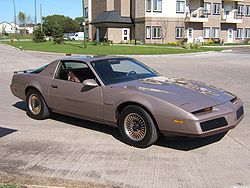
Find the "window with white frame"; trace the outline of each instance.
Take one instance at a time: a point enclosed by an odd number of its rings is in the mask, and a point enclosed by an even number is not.
[[[220,29],[218,28],[212,28],[212,38],[217,39],[221,38],[220,37]]]
[[[250,28],[245,28],[245,38],[250,38]]]
[[[152,37],[153,39],[157,39],[161,38],[161,27],[159,26],[156,26],[152,27]]]
[[[177,0],[176,3],[176,13],[184,13],[185,12],[185,8],[186,4],[185,0]]]
[[[236,31],[236,39],[241,39],[243,36],[243,29],[241,28],[237,28]]]
[[[151,26],[146,26],[146,39],[151,39]]]
[[[213,6],[213,14],[216,15],[220,15],[221,5],[220,3],[214,3]]]
[[[175,34],[175,35],[177,39],[185,37],[184,36],[184,28],[182,27],[176,27],[175,31],[176,29]]]
[[[211,13],[211,3],[205,2],[204,5],[204,13],[210,15]]]
[[[156,12],[162,12],[162,0],[153,0],[153,11]]]
[[[147,12],[151,12],[152,8],[152,0],[146,0],[146,10]]]
[[[203,38],[207,38],[206,39],[210,38],[210,28],[203,28]]]
[[[244,5],[238,5],[237,10],[237,15],[242,16],[243,14]]]
[[[245,15],[248,16],[250,16],[250,5],[246,5],[246,11]]]

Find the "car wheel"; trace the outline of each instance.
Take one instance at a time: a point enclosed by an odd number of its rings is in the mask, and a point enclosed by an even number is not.
[[[144,148],[151,145],[152,144],[157,141],[158,137],[158,135],[156,127],[154,122],[149,114],[142,107],[132,105],[127,107],[121,112],[121,115],[119,119],[119,130],[124,141],[128,144],[135,147]]]
[[[49,110],[46,103],[45,102],[42,96],[37,90],[31,89],[28,92],[26,97],[27,111],[28,116],[29,116],[34,119],[41,120],[48,118],[50,114]]]

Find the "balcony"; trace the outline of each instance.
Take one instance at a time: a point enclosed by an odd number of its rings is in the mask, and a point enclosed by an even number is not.
[[[237,10],[235,9],[231,11],[226,11],[222,10],[221,15],[221,23],[233,23],[237,24],[238,23],[242,23],[242,17],[241,15],[237,15]]]
[[[206,9],[205,11],[203,7],[199,7],[198,9],[191,9],[188,11],[186,13],[185,21],[188,22],[198,22],[202,23],[204,22],[208,22],[208,13]]]

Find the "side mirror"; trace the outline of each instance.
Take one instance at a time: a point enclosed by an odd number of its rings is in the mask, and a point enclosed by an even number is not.
[[[93,79],[86,79],[88,80],[84,80],[82,84],[85,86],[92,87],[92,88],[95,87],[99,86],[95,80]]]
[[[86,92],[94,88],[99,86],[95,80],[93,79],[86,79],[88,80],[84,80],[82,84],[83,84],[83,88],[82,88],[81,92]]]

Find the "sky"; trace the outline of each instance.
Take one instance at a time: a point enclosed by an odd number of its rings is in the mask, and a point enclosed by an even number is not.
[[[55,14],[59,14],[71,17],[72,18],[78,17],[82,15],[82,0],[36,0],[37,2],[37,21],[40,22],[40,4],[42,4],[43,10],[43,16],[51,15]],[[14,22],[14,15],[13,0],[0,0],[0,23],[4,21],[10,22]],[[31,18],[34,22],[35,18],[35,0],[14,0],[16,4],[16,8],[17,16],[20,11],[21,11],[25,13],[29,16],[29,14]]]

